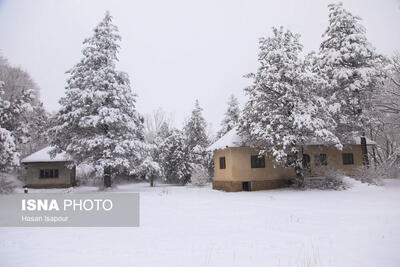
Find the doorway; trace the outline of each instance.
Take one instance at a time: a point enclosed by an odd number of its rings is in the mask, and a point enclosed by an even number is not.
[[[251,191],[250,184],[250,182],[242,182],[242,190],[245,191]]]
[[[311,169],[310,156],[307,154],[303,154],[302,156],[303,158],[302,163],[303,171],[305,176],[310,176],[311,174]]]

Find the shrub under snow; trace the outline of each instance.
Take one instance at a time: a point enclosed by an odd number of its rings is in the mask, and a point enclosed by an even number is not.
[[[354,176],[355,179],[361,181],[361,182],[376,185],[382,185],[383,183],[383,179],[387,177],[388,175],[388,169],[387,169],[382,166],[377,167],[371,166],[369,168],[366,166],[361,166],[363,167],[359,168]]]
[[[348,186],[344,181],[344,177],[342,173],[338,171],[333,170],[329,170],[324,173],[324,175],[316,177],[306,177],[304,181],[304,189],[310,189],[331,190],[343,190],[347,188],[348,188]]]
[[[210,179],[208,171],[205,167],[199,164],[193,164],[193,166],[191,180],[192,185],[198,186],[202,186],[206,185],[209,181]]]
[[[97,176],[95,168],[90,165],[82,163],[83,164],[79,164],[76,168],[76,180],[78,185],[93,185],[98,184],[101,180],[102,178]]]
[[[22,184],[15,176],[5,173],[1,173],[0,171],[0,194],[5,194],[12,193],[17,187],[22,185]]]

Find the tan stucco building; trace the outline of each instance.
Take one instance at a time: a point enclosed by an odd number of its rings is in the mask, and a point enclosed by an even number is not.
[[[224,190],[229,192],[262,190],[283,187],[289,184],[289,181],[295,177],[295,172],[294,167],[288,167],[281,165],[276,166],[272,157],[266,155],[262,157],[258,157],[258,150],[243,145],[241,137],[237,135],[236,129],[233,129],[208,148],[210,151],[214,151],[214,174],[213,189]],[[362,166],[362,156],[360,140],[354,139],[353,143],[345,145],[341,151],[332,146],[326,146],[319,144],[310,144],[303,147],[303,155],[307,170],[313,176],[321,175],[328,170],[339,170],[348,175],[352,175],[358,168]],[[375,144],[368,140],[368,145]]]
[[[76,169],[68,158],[65,153],[58,154],[53,158],[50,157],[49,152],[53,148],[47,147],[39,151],[38,151],[23,159],[21,163],[25,165],[26,171],[26,187],[33,188],[65,188],[74,186],[76,182]]]

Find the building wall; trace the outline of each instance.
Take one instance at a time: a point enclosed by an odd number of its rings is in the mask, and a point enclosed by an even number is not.
[[[304,154],[308,154],[310,156],[311,164],[311,175],[316,176],[322,175],[328,170],[337,170],[342,171],[344,174],[352,176],[357,170],[359,168],[363,166],[362,161],[362,153],[360,145],[348,145],[344,146],[342,151],[338,150],[334,147],[318,146],[308,146],[304,148]],[[317,166],[315,163],[315,154],[320,154],[318,153],[323,153],[327,154],[327,166]],[[342,154],[345,153],[353,153],[354,165],[343,165]]]
[[[231,181],[232,179],[232,166],[233,168],[231,154],[231,148],[227,148],[227,149],[220,150],[216,150],[214,153],[214,174],[215,180],[227,181]],[[220,165],[219,158],[221,157],[225,157],[226,167],[225,169],[220,169],[219,163]]]
[[[293,167],[288,168],[281,165],[274,164],[273,157],[265,156],[265,168],[251,168],[251,155],[258,155],[258,151],[248,147],[236,147],[234,148],[228,148],[214,151],[214,156],[215,176],[213,184],[213,188],[231,192],[242,191],[242,182],[250,182],[250,190],[257,190],[277,188],[287,185],[287,181],[295,177],[295,171]],[[360,145],[349,145],[344,147],[342,151],[338,150],[334,147],[318,146],[308,146],[304,148],[304,154],[308,154],[310,157],[311,175],[316,176],[321,175],[326,171],[330,169],[343,171],[345,175],[352,175],[358,168],[362,166],[362,154]],[[315,161],[315,154],[320,154],[323,153],[327,155],[327,166],[316,166]],[[353,153],[354,165],[343,165],[342,157],[342,153]],[[225,157],[226,169],[220,169],[219,162],[219,157]]]
[[[222,181],[259,181],[279,179],[295,178],[295,173],[293,168],[286,168],[282,166],[275,166],[271,157],[265,157],[265,168],[251,168],[251,155],[258,155],[258,151],[248,147],[237,147],[233,148],[229,148],[221,150],[216,150],[214,154],[215,180]],[[219,169],[219,158],[225,156],[226,164],[226,169]]]
[[[27,171],[26,184],[27,187],[36,188],[66,187],[70,187],[74,185],[75,181],[75,168],[69,170],[66,166],[67,162],[44,162],[42,163],[27,163],[26,166]],[[58,169],[58,178],[40,178],[40,169]]]
[[[265,168],[251,168],[251,155],[258,155],[258,150],[253,149],[248,147],[237,147],[235,148],[231,148],[232,172],[231,179],[238,181],[259,181],[281,179],[287,179],[295,177],[295,173],[293,168],[286,168],[283,166],[274,164],[272,157],[265,156]]]

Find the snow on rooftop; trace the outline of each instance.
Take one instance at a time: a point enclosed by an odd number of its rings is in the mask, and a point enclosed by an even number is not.
[[[361,145],[361,137],[359,136],[355,136],[350,139],[350,140],[342,142],[343,145]],[[305,143],[307,144],[304,145],[310,145],[308,146],[317,145],[326,145],[326,142],[325,144],[320,140],[311,140]],[[373,141],[367,138],[366,137],[366,141],[367,145],[376,145],[376,142]]]
[[[224,149],[228,147],[238,147],[242,145],[244,143],[243,142],[242,138],[238,135],[237,130],[237,128],[235,127],[229,131],[218,140],[210,146],[209,146],[207,150],[209,151],[213,151],[219,149]]]
[[[57,154],[54,158],[51,158],[49,152],[54,148],[50,146],[48,146],[28,156],[21,161],[23,163],[43,162],[58,162],[69,161],[69,157],[65,153],[61,153]]]
[[[353,137],[354,144],[360,145],[361,143],[361,137]],[[367,138],[366,139],[366,144],[369,145],[376,145],[376,142],[371,140]]]
[[[244,145],[244,143],[243,139],[239,136],[237,132],[237,128],[235,127],[228,132],[218,140],[206,149],[209,151],[212,151],[220,149],[224,149],[228,147],[239,147]],[[361,138],[359,137],[353,137],[352,141],[346,144],[360,145],[361,143]],[[311,141],[306,144],[307,145],[324,145],[324,143],[320,141]],[[376,145],[376,142],[373,141],[367,138],[366,137],[367,145]]]

